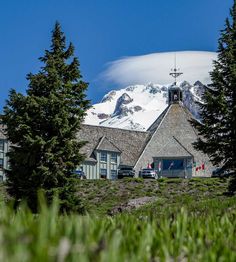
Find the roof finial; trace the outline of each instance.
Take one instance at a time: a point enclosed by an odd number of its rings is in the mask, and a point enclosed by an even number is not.
[[[181,69],[178,68],[177,70],[176,65],[176,52],[175,52],[174,69],[171,69],[172,72],[168,75],[170,75],[175,78],[174,86],[175,85],[177,85],[177,81],[176,80],[178,79],[176,78],[183,74],[182,72],[177,72]]]

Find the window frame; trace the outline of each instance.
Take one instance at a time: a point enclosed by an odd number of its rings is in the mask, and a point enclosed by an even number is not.
[[[116,164],[117,164],[118,160],[118,156],[117,153],[112,152],[110,156],[111,162],[111,163]],[[114,155],[115,157],[116,158],[113,157]]]
[[[5,141],[2,139],[0,139],[0,151],[3,152],[4,152],[5,145]]]
[[[117,179],[118,175],[118,170],[112,169],[111,168],[110,173],[111,179]],[[113,172],[117,173],[114,175],[112,175]]]
[[[107,177],[107,173],[108,173],[106,168],[100,168],[100,178],[102,178],[106,179]],[[104,173],[104,175],[102,171],[106,171]]]
[[[108,163],[107,162],[107,152],[103,151],[101,151],[100,154],[100,162]],[[102,157],[105,156],[105,158]]]
[[[0,169],[3,169],[4,167],[4,158],[0,158]]]

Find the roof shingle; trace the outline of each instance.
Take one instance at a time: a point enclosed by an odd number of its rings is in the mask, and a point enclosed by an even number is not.
[[[96,148],[100,141],[104,136],[113,146],[113,150],[115,145],[115,147],[120,150],[121,154],[121,164],[126,165],[134,166],[134,165],[142,151],[149,137],[149,133],[147,132],[126,130],[122,129],[112,128],[99,126],[85,125],[81,125],[81,129],[78,133],[78,139],[84,141],[89,142],[81,149],[81,153],[85,154],[88,158],[92,157],[92,153]],[[108,145],[103,144],[105,149],[109,148]]]

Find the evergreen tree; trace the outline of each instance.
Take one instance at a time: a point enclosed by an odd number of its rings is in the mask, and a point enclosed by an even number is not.
[[[218,50],[218,59],[214,63],[213,71],[211,73],[211,78],[212,82],[205,94],[203,96],[203,104],[200,104],[201,110],[200,117],[201,115],[201,122],[192,121],[193,125],[198,129],[201,138],[194,144],[196,148],[208,154],[211,160],[214,165],[222,165],[224,169],[231,169],[236,170],[236,0],[234,0],[234,4],[230,12],[230,18],[227,18],[224,30],[221,31],[221,35],[219,39]]]
[[[84,156],[80,154],[80,148],[86,143],[77,140],[76,135],[85,116],[85,112],[89,107],[90,103],[86,98],[85,92],[87,88],[88,84],[82,81],[82,77],[79,68],[79,61],[74,55],[74,48],[71,43],[66,47],[65,37],[58,22],[57,22],[52,33],[52,41],[50,50],[46,50],[44,56],[38,59],[44,63],[40,71],[36,74],[29,73],[27,77],[29,83],[26,95],[18,93],[14,90],[10,91],[9,98],[4,109],[3,121],[7,127],[7,136],[12,145],[9,155],[10,163],[10,169],[7,173],[7,183],[8,191],[17,201],[26,200],[32,210],[37,211],[37,194],[39,189],[44,190],[49,203],[56,192],[61,200],[61,205],[62,209],[67,211],[80,208],[80,203],[76,193],[75,183],[73,172],[82,161]]]

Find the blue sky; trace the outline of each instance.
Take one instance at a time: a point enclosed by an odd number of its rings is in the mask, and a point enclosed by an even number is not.
[[[125,56],[137,56],[157,52],[191,50],[216,51],[219,34],[219,30],[223,28],[225,19],[229,14],[229,10],[234,0],[102,0],[42,0],[38,1],[20,0],[0,1],[0,33],[1,37],[0,48],[0,112],[5,102],[10,88],[13,88],[20,92],[24,92],[27,87],[26,74],[38,72],[40,65],[38,58],[44,54],[44,50],[49,48],[52,29],[56,20],[60,22],[68,40],[73,42],[81,64],[81,69],[84,80],[90,83],[88,96],[93,102],[98,102],[107,90],[118,87],[111,83],[107,83],[98,77],[105,68],[108,62],[113,61]]]

